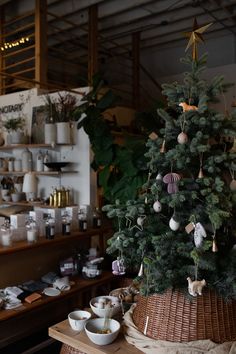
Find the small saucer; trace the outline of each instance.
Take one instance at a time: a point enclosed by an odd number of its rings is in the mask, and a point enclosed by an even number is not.
[[[43,291],[44,294],[48,296],[56,296],[60,295],[61,292],[59,292],[61,291],[55,288],[49,287],[47,289],[46,287]]]

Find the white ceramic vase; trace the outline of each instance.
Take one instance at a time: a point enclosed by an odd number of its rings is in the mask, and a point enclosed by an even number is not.
[[[70,124],[69,122],[58,122],[57,124],[56,122],[57,132],[57,144],[69,144],[71,143],[71,139]]]
[[[45,144],[55,144],[57,140],[57,132],[56,125],[52,123],[46,123],[44,127],[44,140]]]

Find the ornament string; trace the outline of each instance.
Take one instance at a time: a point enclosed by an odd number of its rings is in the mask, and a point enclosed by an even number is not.
[[[195,280],[199,279],[198,278],[198,264],[199,263],[195,262]]]
[[[180,123],[181,131],[184,132],[184,130],[186,122],[185,112],[183,112],[182,118],[184,119],[180,121]]]
[[[229,170],[232,180],[235,180],[235,171],[233,169],[229,168]]]

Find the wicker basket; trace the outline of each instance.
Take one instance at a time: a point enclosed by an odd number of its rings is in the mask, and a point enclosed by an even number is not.
[[[81,352],[81,351],[66,344],[63,344],[60,351],[60,354],[87,354],[83,352]]]
[[[155,294],[148,297],[140,296],[136,307],[133,314],[133,320],[138,329],[149,337],[160,340],[165,340],[175,342],[187,342],[197,340],[209,339],[217,343],[236,340],[236,301],[226,302],[221,298],[217,296],[215,292],[208,290],[205,291],[202,296],[198,296],[190,301],[184,294],[179,291],[168,290],[165,294]]]

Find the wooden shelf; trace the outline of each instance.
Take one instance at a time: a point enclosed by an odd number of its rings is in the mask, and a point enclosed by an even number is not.
[[[111,231],[110,227],[106,227],[108,228],[95,229],[91,229],[84,232],[80,231],[74,231],[69,235],[65,235],[57,234],[54,239],[47,239],[44,237],[40,237],[37,242],[33,243],[30,243],[25,240],[21,241],[17,241],[12,244],[12,246],[6,247],[0,246],[0,256],[3,255],[10,254],[23,251],[25,250],[46,247],[53,247],[57,244],[62,244],[71,241],[80,239],[83,240],[87,238],[90,238],[97,235],[102,237],[105,233]]]
[[[6,145],[0,146],[0,150],[6,150],[21,149],[28,148],[32,149],[47,148],[56,148],[58,146],[72,146],[75,144],[58,144],[54,143],[56,144],[18,144]]]
[[[43,172],[35,171],[31,171],[37,175],[46,176],[60,176],[62,174],[78,173],[78,171],[74,171],[67,170],[63,171],[41,171]],[[0,175],[12,175],[23,176],[28,172],[18,171],[0,171]]]
[[[42,298],[39,300],[31,304],[24,302],[21,307],[13,309],[5,310],[0,310],[0,322],[23,315],[27,312],[31,311],[34,309],[40,308],[49,304],[50,303],[58,301],[59,302],[67,297],[71,297],[72,295],[86,290],[94,286],[98,286],[102,284],[110,283],[109,282],[116,277],[109,271],[103,271],[100,277],[93,279],[85,279],[81,277],[73,277],[74,284],[70,290],[62,292],[60,295],[52,297],[42,294]]]

